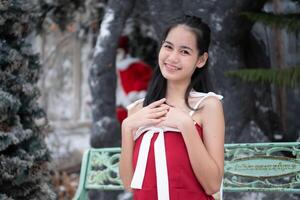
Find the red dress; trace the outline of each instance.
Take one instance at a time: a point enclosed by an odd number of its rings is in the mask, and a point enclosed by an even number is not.
[[[166,131],[164,134],[166,154],[168,174],[169,186],[169,190],[170,200],[211,200],[215,199],[210,195],[207,195],[202,187],[198,181],[192,169],[191,163],[190,163],[187,150],[181,133],[170,131]],[[157,200],[156,175],[155,163],[154,148],[154,143],[158,135],[159,134],[155,133],[151,140],[147,163],[143,182],[142,189],[133,189],[133,200]],[[140,147],[142,139],[144,136],[144,132],[141,136],[136,139],[134,148],[133,157],[133,165],[135,170],[138,157]],[[200,137],[202,138],[202,128],[199,124],[195,124],[197,129]]]

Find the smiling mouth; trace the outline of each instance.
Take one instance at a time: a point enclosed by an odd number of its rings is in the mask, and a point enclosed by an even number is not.
[[[166,69],[170,71],[174,71],[181,70],[181,68],[167,63],[164,64]]]

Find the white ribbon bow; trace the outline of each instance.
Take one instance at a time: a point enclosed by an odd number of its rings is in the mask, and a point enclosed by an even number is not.
[[[169,200],[169,191],[168,174],[166,156],[164,137],[164,131],[172,131],[179,132],[179,130],[174,128],[168,127],[164,127],[160,128],[156,127],[145,127],[138,130],[134,138],[137,139],[143,132],[147,131],[142,139],[139,152],[136,166],[135,170],[131,184],[131,187],[137,189],[141,189],[143,183],[148,156],[151,140],[154,134],[158,132],[158,136],[154,144],[155,165],[156,169],[157,187],[158,200]]]

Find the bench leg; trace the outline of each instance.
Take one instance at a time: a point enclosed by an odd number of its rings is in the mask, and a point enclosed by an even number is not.
[[[89,159],[89,155],[90,151],[88,150],[84,153],[81,166],[80,174],[80,178],[78,187],[75,195],[73,199],[74,200],[86,200],[87,198],[87,190],[85,188],[86,178],[88,163]]]

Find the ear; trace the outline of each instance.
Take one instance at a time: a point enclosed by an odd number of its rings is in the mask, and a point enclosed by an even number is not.
[[[199,57],[197,62],[196,65],[197,68],[201,68],[206,64],[208,57],[208,53],[207,52],[203,52],[205,53]]]

